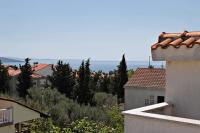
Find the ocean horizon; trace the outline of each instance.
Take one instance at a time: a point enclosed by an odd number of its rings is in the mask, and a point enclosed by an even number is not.
[[[91,60],[90,62],[91,66],[90,66],[92,71],[101,71],[105,72],[114,71],[112,70],[117,69],[117,65],[118,67],[120,61],[116,61],[98,60]],[[149,62],[150,61],[127,61],[127,66],[128,70],[132,69],[134,70],[139,67],[143,67],[145,68],[149,66]],[[78,69],[82,61],[83,60],[75,59],[68,59],[64,60],[61,60],[65,63],[69,63],[73,70],[74,69]],[[58,60],[59,59],[31,59],[30,63],[33,64],[35,62],[49,64],[57,64]],[[156,68],[161,68],[161,67],[166,64],[164,62],[152,61],[151,60],[150,64]],[[25,63],[20,61],[21,62],[3,62],[3,64],[8,65],[15,65],[17,66],[22,65]]]

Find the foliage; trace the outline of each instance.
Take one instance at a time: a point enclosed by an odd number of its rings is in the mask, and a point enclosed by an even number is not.
[[[0,92],[4,93],[8,93],[9,91],[8,87],[9,89],[9,76],[8,71],[6,67],[5,68],[3,64],[2,66],[2,63],[0,59]]]
[[[127,67],[125,58],[125,54],[124,56],[123,54],[122,59],[118,67],[118,69],[116,75],[116,80],[115,78],[116,82],[116,86],[117,90],[115,91],[117,91],[118,101],[119,103],[124,102],[124,87],[123,87],[128,80]]]
[[[54,87],[58,89],[58,91],[59,91],[67,96],[67,97],[72,98],[72,94],[73,88],[75,84],[75,79],[72,69],[69,64],[66,64],[61,61],[58,61],[57,65],[54,67],[56,68],[52,67],[53,73],[51,77],[50,78],[51,84],[52,82],[52,86],[54,89]]]
[[[148,68],[154,68],[154,66],[153,65],[149,65]]]
[[[111,107],[110,111],[109,109],[108,111],[109,120],[111,120],[109,122],[110,126],[114,128],[119,132],[123,132],[124,128],[123,130],[124,127],[123,126],[124,121],[123,123],[123,116],[120,114],[121,112],[119,108],[120,107],[115,106]]]
[[[132,69],[130,70],[128,70],[128,78],[131,78],[133,76],[134,72],[134,70]]]
[[[28,58],[25,59],[25,64],[21,66],[20,64],[20,67],[21,73],[19,74],[18,79],[17,89],[20,97],[25,97],[27,95],[27,91],[32,85],[31,75],[33,74],[33,73],[30,63],[29,64],[30,59]]]
[[[114,128],[107,126],[103,123],[100,122],[98,123],[95,122],[87,119],[88,118],[84,118],[80,120],[78,120],[76,121],[71,124],[70,128],[68,128],[68,133],[70,130],[70,133],[116,133],[116,130]]]
[[[52,119],[54,124],[58,125],[61,127],[65,127],[70,123],[73,121],[86,117],[91,120],[100,121],[108,121],[108,118],[106,110],[101,108],[102,107],[92,107],[88,105],[87,106],[83,104],[83,105],[78,104],[77,102],[67,98],[55,89],[47,88],[32,88],[28,90],[28,96],[26,97],[26,101],[28,105],[32,107],[42,111],[45,112],[50,115]]]
[[[92,100],[93,94],[92,92],[89,84],[91,79],[90,70],[90,62],[89,58],[86,62],[86,64],[83,60],[82,62],[78,72],[78,76],[77,83],[78,83],[75,91],[75,97],[76,95],[75,99],[77,99],[78,103],[87,105],[88,104],[90,103],[90,105]]]
[[[99,72],[96,72],[92,75],[94,76],[91,76],[90,85],[91,91],[92,89],[94,93],[95,92],[100,91],[99,87],[100,85],[100,81],[99,83],[102,73],[102,71],[97,71]]]
[[[100,91],[103,92],[110,93],[111,91],[109,87],[111,86],[109,86],[110,84],[110,79],[108,75],[106,73],[105,76],[101,78],[100,83]]]
[[[112,95],[113,94],[109,94],[104,92],[98,92],[96,93],[95,94],[93,100],[95,102],[96,106],[100,107],[109,108],[113,106],[116,106],[117,104],[117,97]]]

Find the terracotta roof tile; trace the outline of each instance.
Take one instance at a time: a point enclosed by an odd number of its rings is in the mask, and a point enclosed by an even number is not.
[[[200,31],[191,32],[185,31],[181,33],[168,33],[162,32],[159,37],[158,40],[158,42],[153,45],[152,45],[151,49],[154,50],[155,50],[159,47],[163,48],[164,49],[170,46],[173,46],[174,48],[178,48],[182,46],[186,46],[187,48],[191,48],[196,44],[200,45]]]
[[[18,75],[22,72],[21,71],[18,67],[18,69],[11,68],[13,67],[8,67],[8,72],[9,76],[13,77]],[[42,69],[48,66],[50,64],[37,64],[36,66],[32,67],[32,70],[37,71]],[[41,78],[42,76],[38,74],[35,74],[35,73],[31,75],[33,79],[34,78]]]
[[[21,73],[20,69],[15,69],[11,67],[8,67],[8,72],[9,76],[11,76],[12,77],[17,75]]]
[[[30,76],[35,79],[44,77],[38,74],[35,74],[35,73]]]
[[[50,65],[48,64],[38,64],[32,67],[33,72],[34,71],[37,71],[42,69]]]
[[[165,69],[159,68],[138,68],[135,72],[132,77],[125,85],[126,86],[142,87],[147,88],[152,88],[165,89],[166,80],[165,78],[166,76]]]

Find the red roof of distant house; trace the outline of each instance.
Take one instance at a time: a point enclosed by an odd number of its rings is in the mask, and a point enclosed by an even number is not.
[[[17,69],[10,67],[8,67],[8,72],[11,77],[19,75],[21,72],[21,70],[19,68]],[[37,65],[32,67],[32,70],[37,71],[42,69],[50,65],[48,64],[37,64]],[[42,76],[38,74],[33,73],[31,76],[33,77],[31,78],[41,78]]]
[[[36,64],[36,65],[32,67],[32,68],[33,71],[37,71],[42,69],[50,65],[48,64]]]
[[[38,74],[33,73],[31,76],[32,78],[37,79],[38,78],[42,78],[42,76]]]
[[[182,46],[184,46],[188,48],[192,48],[195,44],[198,45],[200,45],[200,31],[192,32],[185,31],[181,33],[164,33],[166,32],[161,33],[158,39],[158,42],[153,45],[152,45],[151,49],[154,50],[155,50],[159,47],[163,48],[164,49],[170,46],[175,47],[173,48],[178,48]]]
[[[127,86],[141,87],[148,88],[159,88],[164,89],[166,84],[166,82],[165,75],[166,77],[165,69],[161,68],[138,68],[134,73],[130,80],[124,85]]]
[[[19,69],[15,69],[11,67],[8,67],[8,72],[9,76],[15,76],[21,73],[21,70]]]

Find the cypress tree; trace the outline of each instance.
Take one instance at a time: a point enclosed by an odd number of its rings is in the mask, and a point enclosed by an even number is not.
[[[8,94],[9,90],[9,76],[7,68],[3,66],[1,60],[0,61],[0,92],[5,93],[7,92]]]
[[[118,102],[124,102],[124,86],[128,80],[127,65],[126,66],[125,54],[124,56],[123,54],[122,59],[118,67],[117,75],[117,79],[116,79],[118,82],[117,88],[118,90],[117,89]]]
[[[25,64],[21,66],[20,64],[20,67],[21,73],[19,74],[18,79],[17,90],[19,94],[19,96],[25,98],[26,94],[27,96],[27,91],[31,86],[32,88],[32,81],[31,76],[33,73],[30,63],[29,64],[30,59],[28,58],[25,59]]]
[[[77,82],[78,84],[76,92],[76,96],[78,103],[82,104],[85,103],[85,89],[84,91],[85,87],[85,81],[84,83],[85,77],[85,64],[83,60],[80,67],[79,66],[78,77]]]
[[[86,95],[86,99],[85,103],[88,104],[88,103],[92,104],[92,101],[94,93],[92,90],[90,83],[91,83],[91,76],[90,63],[90,59],[88,59],[85,64],[85,87]]]
[[[53,73],[51,77],[50,78],[51,84],[52,82],[52,87],[54,87],[58,89],[58,91],[66,95],[66,97],[72,98],[72,94],[75,83],[75,80],[72,69],[69,64],[63,63],[62,61],[58,61],[57,65],[54,67],[56,68],[52,67]]]
[[[89,58],[86,62],[86,64],[83,60],[79,69],[78,76],[78,81],[77,79],[78,84],[77,91],[77,99],[78,103],[87,105],[88,103],[92,103],[93,94],[90,87],[91,75],[90,75],[91,73],[90,66],[90,62]]]

